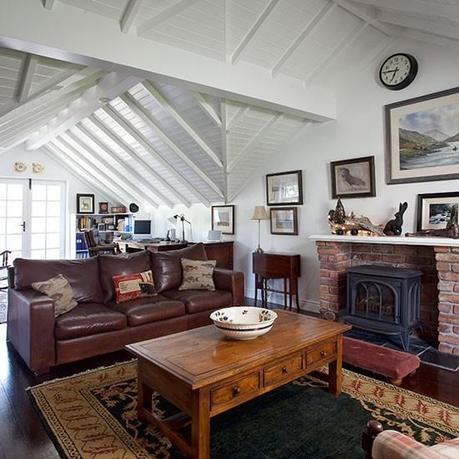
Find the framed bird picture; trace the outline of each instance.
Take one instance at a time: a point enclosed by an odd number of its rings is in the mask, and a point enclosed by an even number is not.
[[[373,197],[376,196],[374,156],[370,156],[332,162],[330,164],[332,195],[332,199],[343,198]]]

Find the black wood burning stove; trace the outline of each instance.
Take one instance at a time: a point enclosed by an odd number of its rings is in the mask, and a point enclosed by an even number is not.
[[[410,332],[420,325],[420,292],[422,271],[384,266],[365,265],[349,268],[347,272],[347,314],[344,320],[355,327],[382,334],[400,336],[401,343],[404,350],[408,350]]]

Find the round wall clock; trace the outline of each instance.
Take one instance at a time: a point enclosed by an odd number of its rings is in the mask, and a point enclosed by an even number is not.
[[[379,73],[379,77],[382,84],[389,89],[394,90],[400,90],[408,86],[416,77],[418,69],[418,64],[416,59],[412,55],[401,53],[397,53],[387,58],[380,67]]]

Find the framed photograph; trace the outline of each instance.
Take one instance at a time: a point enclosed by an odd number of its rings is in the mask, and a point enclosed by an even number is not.
[[[271,234],[286,235],[298,235],[298,226],[297,207],[282,207],[277,208],[270,208],[270,224]]]
[[[346,160],[336,161],[330,163],[332,193],[332,199],[343,198],[372,197],[376,196],[375,181],[375,173],[374,156],[369,156]]]
[[[448,90],[391,104],[385,107],[386,125],[386,179],[388,184],[459,179],[459,87]]]
[[[99,202],[99,214],[105,214],[109,212],[109,206],[108,202]]]
[[[418,194],[417,213],[417,230],[445,229],[451,215],[453,208],[457,207],[459,211],[459,192],[447,192],[443,193]]]
[[[94,214],[94,206],[95,198],[94,194],[77,194],[77,206],[76,204],[78,214]]]
[[[98,231],[106,231],[107,227],[106,229],[106,224],[104,223],[100,223],[97,225]]]
[[[221,205],[219,206],[212,206],[211,209],[211,226],[212,231],[221,231],[222,234],[234,234],[234,205]]]
[[[295,205],[299,205],[303,204],[303,197],[302,174],[302,170],[298,170],[292,171],[270,174],[266,174],[266,181],[267,203],[268,206],[280,206],[288,204]]]

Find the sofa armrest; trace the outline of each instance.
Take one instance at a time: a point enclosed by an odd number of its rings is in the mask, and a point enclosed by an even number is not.
[[[215,268],[213,278],[215,286],[217,290],[223,290],[228,291],[232,293],[233,300],[233,306],[238,306],[244,304],[244,274],[240,272],[233,271],[220,268]]]
[[[54,310],[54,301],[47,296],[40,293],[30,288],[20,290],[8,289],[8,320],[7,325],[8,335],[8,339],[32,371],[38,374],[47,372],[50,366],[54,365],[55,361],[55,348],[54,329],[55,325]]]

